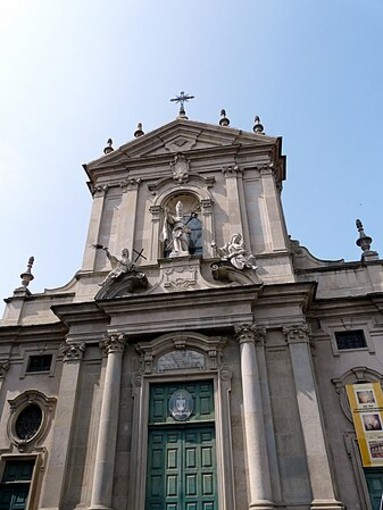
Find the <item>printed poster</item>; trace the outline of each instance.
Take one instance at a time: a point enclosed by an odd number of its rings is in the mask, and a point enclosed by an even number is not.
[[[363,467],[378,467],[383,466],[383,396],[382,387],[378,381],[373,383],[367,383],[346,385],[347,393],[362,459]]]

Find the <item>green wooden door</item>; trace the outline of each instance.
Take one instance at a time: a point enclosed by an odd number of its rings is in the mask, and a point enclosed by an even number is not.
[[[149,450],[147,488],[147,510],[217,510],[216,483],[216,462],[214,426],[181,426],[177,428],[166,430],[151,430],[149,436]]]
[[[383,492],[383,469],[375,468],[370,469],[366,469],[365,472],[366,480],[369,492],[371,503],[373,510],[380,510],[380,503],[382,498]]]
[[[146,510],[217,510],[215,431],[214,421],[213,388],[211,382],[183,385],[156,385],[151,388],[150,423],[149,430]],[[169,415],[168,403],[174,391],[185,388],[193,397],[194,405],[192,416],[186,421],[178,422]]]

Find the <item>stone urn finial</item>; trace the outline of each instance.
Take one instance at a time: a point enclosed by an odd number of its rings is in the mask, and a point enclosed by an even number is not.
[[[225,109],[222,109],[220,113],[221,118],[219,121],[219,125],[225,127],[230,125],[230,120],[231,119],[227,118]]]
[[[356,219],[356,226],[359,233],[359,237],[355,243],[362,249],[362,254],[361,258],[363,261],[374,260],[378,260],[378,253],[370,249],[372,242],[372,238],[365,234],[364,228],[362,223],[360,219]]]
[[[112,146],[113,142],[111,138],[110,137],[107,141],[107,145],[105,146],[103,150],[104,154],[108,154],[113,151],[114,151],[114,148]]]
[[[142,129],[142,123],[139,122],[137,125],[137,127],[134,133],[134,137],[137,138],[143,135],[144,135],[144,133]]]
[[[258,115],[256,115],[254,121],[253,132],[257,134],[265,134],[264,131],[264,126],[261,124],[260,119]]]

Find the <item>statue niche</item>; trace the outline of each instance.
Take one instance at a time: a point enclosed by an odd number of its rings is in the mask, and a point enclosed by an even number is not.
[[[198,217],[199,203],[194,196],[185,194],[172,197],[165,206],[164,220],[160,239],[164,244],[163,251],[165,258],[176,258],[178,257],[202,255],[202,224]]]

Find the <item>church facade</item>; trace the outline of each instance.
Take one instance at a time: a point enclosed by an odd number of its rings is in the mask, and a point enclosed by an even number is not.
[[[35,295],[29,291],[32,260],[23,276],[23,283],[8,300],[0,329],[0,509],[59,510],[309,510],[378,510],[383,489],[383,438],[380,406],[383,377],[383,263],[370,248],[371,240],[358,222],[361,261],[320,261],[288,236],[280,198],[286,169],[280,138],[265,135],[258,121],[252,133],[232,128],[225,115],[218,126],[188,120],[183,112],[177,119],[145,135],[139,127],[133,140],[114,151],[111,140],[100,158],[85,166],[93,203],[82,267],[67,285]]]

